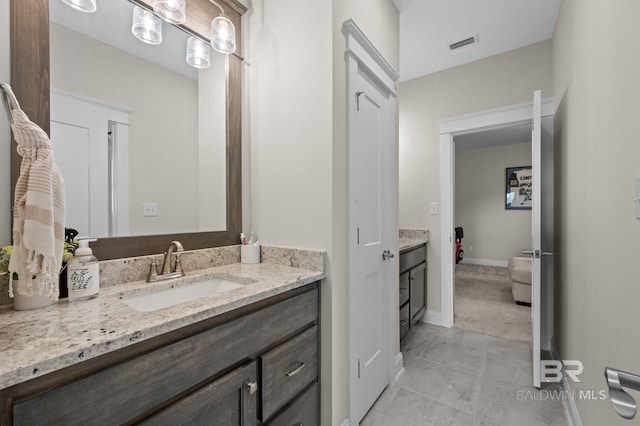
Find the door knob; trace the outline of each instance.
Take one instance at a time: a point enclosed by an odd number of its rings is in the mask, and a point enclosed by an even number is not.
[[[521,254],[534,257],[537,259],[541,257],[541,255],[544,256],[553,256],[553,252],[537,250],[521,250]]]
[[[382,254],[382,256],[383,260],[387,260],[395,257],[395,255],[388,250],[384,250]]]

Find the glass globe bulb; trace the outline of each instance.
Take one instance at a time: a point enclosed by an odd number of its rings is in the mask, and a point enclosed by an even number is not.
[[[198,38],[194,37],[190,37],[187,42],[187,47],[186,62],[190,65],[196,68],[201,69],[210,68],[210,46],[204,41]]]
[[[231,20],[223,16],[218,16],[211,21],[211,47],[218,52],[230,54],[236,51],[236,44],[235,27]]]
[[[133,17],[132,32],[135,37],[148,44],[156,45],[162,43],[162,20],[156,16],[151,12],[137,6],[133,9]]]
[[[181,24],[185,22],[186,18],[186,0],[154,0],[153,5],[154,10],[157,15],[164,20],[173,24]]]
[[[95,12],[97,8],[96,0],[61,0],[66,4],[75,9],[83,12],[90,13]]]

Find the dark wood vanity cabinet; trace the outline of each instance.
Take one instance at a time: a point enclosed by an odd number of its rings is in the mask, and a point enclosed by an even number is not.
[[[410,330],[424,314],[426,310],[427,282],[427,248],[426,243],[409,248],[400,252],[399,303],[400,307],[399,319],[400,339],[402,339],[408,334]]]
[[[138,424],[161,425],[205,424],[209,425],[300,424],[310,425],[319,424],[319,283],[314,283],[112,352],[0,391],[2,402],[0,424],[31,425],[42,424],[87,425]]]

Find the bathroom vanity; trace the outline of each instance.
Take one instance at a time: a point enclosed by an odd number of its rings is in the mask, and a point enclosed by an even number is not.
[[[147,291],[158,283],[133,282],[104,288],[97,299],[75,303],[61,302],[49,308],[30,312],[1,311],[5,332],[15,331],[17,335],[4,338],[0,373],[1,397],[0,424],[30,425],[46,423],[51,424],[198,424],[205,418],[207,424],[319,424],[320,401],[319,396],[319,281],[325,273],[280,264],[245,265],[232,263],[204,270],[203,277],[218,276],[246,283],[242,288],[151,312],[138,312],[122,301],[125,296]],[[284,258],[286,262],[296,263],[295,255]],[[234,247],[210,250],[238,250]]]
[[[402,232],[399,244],[399,270],[400,274],[399,281],[399,307],[400,311],[399,316],[400,337],[401,341],[410,331],[425,313],[427,300],[427,249],[428,235],[413,235],[413,238],[405,237],[404,238]]]

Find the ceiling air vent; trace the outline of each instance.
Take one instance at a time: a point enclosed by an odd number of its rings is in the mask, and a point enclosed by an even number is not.
[[[478,41],[478,37],[477,35],[475,36],[469,37],[465,39],[455,42],[449,45],[450,50],[454,50],[477,42]]]

